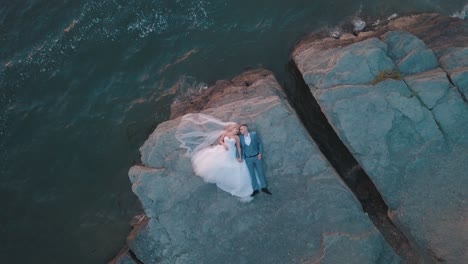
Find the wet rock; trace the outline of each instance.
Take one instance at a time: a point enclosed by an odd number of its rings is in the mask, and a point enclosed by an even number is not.
[[[356,37],[355,35],[348,33],[346,33],[342,35],[338,38],[341,40],[345,40],[352,39]]]
[[[357,17],[356,17],[352,20],[353,28],[353,32],[359,32],[363,30],[366,26],[366,24],[361,18]]]

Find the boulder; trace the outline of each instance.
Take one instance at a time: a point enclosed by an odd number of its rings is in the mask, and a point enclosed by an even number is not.
[[[372,33],[353,40],[340,40],[310,36],[299,43],[292,56],[306,83],[334,130],[375,184],[389,208],[389,216],[412,243],[417,247],[427,263],[468,263],[466,247],[468,243],[468,213],[467,209],[468,169],[468,107],[465,93],[467,63],[466,48],[467,42],[467,22],[459,19],[443,17],[432,13],[397,18],[375,29]],[[332,58],[323,61],[327,55]]]
[[[129,174],[133,191],[142,203],[147,219],[138,225],[128,240],[128,245],[137,258],[144,263],[368,263],[401,263],[400,259],[362,210],[361,204],[341,180],[313,141],[288,103],[282,90],[271,72],[263,70],[255,70],[243,74],[228,82],[220,82],[192,101],[195,109],[186,104],[172,107],[175,111],[174,118],[160,124],[140,149],[143,164],[131,168]],[[272,197],[261,192],[251,203],[242,203],[235,197],[202,180],[193,173],[190,160],[174,136],[183,112],[194,112],[198,111],[228,121],[246,123],[261,135],[264,145],[264,162],[269,189],[273,192]]]

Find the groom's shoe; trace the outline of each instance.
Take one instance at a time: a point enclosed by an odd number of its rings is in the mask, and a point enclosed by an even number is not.
[[[254,190],[252,194],[250,196],[252,197],[259,193],[259,191],[258,190]]]
[[[272,193],[265,187],[266,188],[262,188],[262,192],[266,193],[270,195],[272,195]]]

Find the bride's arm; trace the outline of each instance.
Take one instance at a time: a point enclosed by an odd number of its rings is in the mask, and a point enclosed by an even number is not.
[[[239,136],[237,136],[235,137],[237,149],[238,151],[238,156],[237,158],[241,163],[242,159],[242,155],[241,151],[240,140]]]
[[[223,132],[219,140],[219,144],[223,145],[223,147],[227,150],[230,148],[225,144],[224,139],[225,135],[225,131],[224,134]]]

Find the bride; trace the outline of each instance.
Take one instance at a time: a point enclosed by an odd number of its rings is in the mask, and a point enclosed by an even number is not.
[[[216,184],[220,189],[240,198],[244,203],[253,199],[249,196],[253,191],[249,172],[245,162],[240,158],[241,148],[240,150],[239,128],[238,124],[230,122],[223,122],[211,116],[200,114],[188,114],[183,117],[179,126],[176,132],[176,138],[182,143],[182,147],[187,149],[187,152],[191,157],[192,164],[195,174],[201,177],[205,182]],[[211,144],[218,142],[220,143],[214,146]]]

